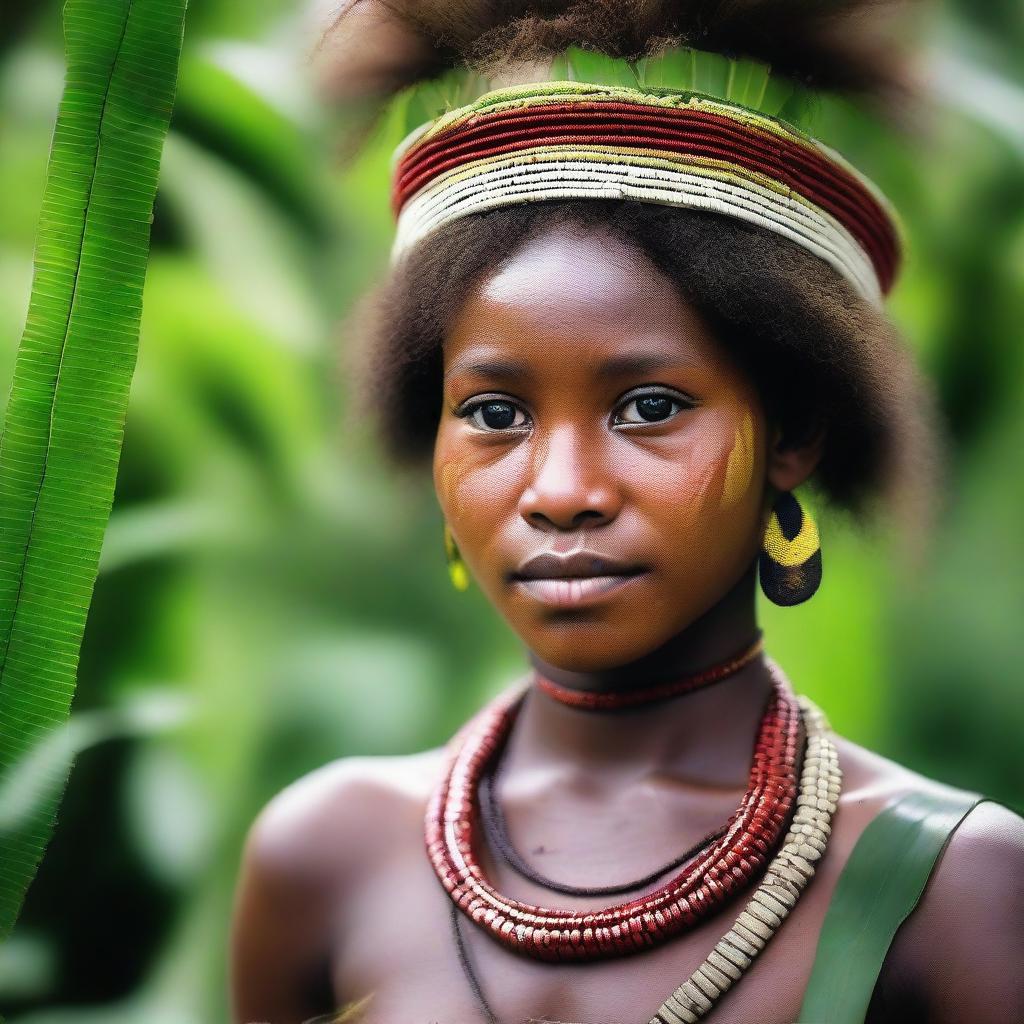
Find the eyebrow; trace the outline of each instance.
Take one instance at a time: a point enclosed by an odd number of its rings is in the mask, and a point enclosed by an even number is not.
[[[599,364],[595,374],[602,379],[613,379],[624,375],[643,374],[680,365],[692,365],[690,360],[665,353],[633,353],[610,357]],[[449,368],[446,378],[461,372],[503,381],[532,381],[535,375],[525,361],[511,359],[478,361],[469,363],[457,362]]]
[[[525,362],[518,360],[487,360],[467,363],[457,361],[446,371],[445,378],[450,377],[456,374],[463,373],[506,381],[532,380],[534,376],[529,367]]]

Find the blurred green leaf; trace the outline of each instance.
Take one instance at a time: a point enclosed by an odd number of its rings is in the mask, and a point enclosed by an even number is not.
[[[217,520],[217,510],[179,502],[137,507],[113,512],[104,540],[99,566],[99,573],[110,572],[146,559],[167,557],[203,544],[213,544],[231,539],[230,524]]]
[[[7,1000],[43,995],[55,982],[57,975],[57,965],[52,943],[43,935],[36,933],[13,936],[0,945],[0,998]]]
[[[167,141],[161,176],[161,195],[167,215],[175,217],[194,252],[204,258],[212,272],[232,290],[240,306],[251,310],[256,321],[262,321],[280,337],[307,349],[319,332],[317,302],[310,285],[316,255],[292,219],[266,200],[266,194],[258,184],[189,139],[172,133]]]
[[[73,761],[82,751],[113,738],[146,736],[177,727],[188,718],[188,704],[183,695],[174,691],[149,688],[116,708],[79,713],[41,737],[13,768],[0,778],[0,843],[14,837],[29,824],[38,807],[51,804],[59,800],[61,788]]]
[[[323,170],[304,129],[288,111],[282,109],[251,88],[218,59],[218,48],[210,47],[190,54],[182,63],[173,121],[173,130],[243,173],[251,184],[257,185],[317,243],[327,236],[330,224],[324,216],[322,196],[311,185]],[[273,54],[251,46],[250,59],[266,66]]]
[[[128,814],[136,844],[154,873],[167,883],[183,885],[199,874],[208,859],[214,833],[213,808],[194,764],[181,749],[166,742],[139,744],[133,752],[132,767],[126,778],[126,798]]]

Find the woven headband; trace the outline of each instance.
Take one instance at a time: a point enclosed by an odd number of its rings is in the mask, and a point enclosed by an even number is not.
[[[901,244],[895,214],[880,191],[833,150],[787,122],[744,105],[692,92],[675,93],[559,80],[494,90],[413,130],[397,148],[394,155],[392,204],[397,220],[393,263],[431,232],[469,214],[523,203],[555,199],[612,198],[707,210],[738,218],[789,238],[829,263],[863,296],[878,307],[893,284],[900,260]]]

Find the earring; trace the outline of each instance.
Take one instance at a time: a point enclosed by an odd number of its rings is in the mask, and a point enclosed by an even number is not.
[[[449,576],[454,587],[461,592],[468,589],[470,581],[468,570],[458,550],[448,524],[444,523],[444,540]]]
[[[813,596],[820,584],[822,572],[820,540],[815,522],[791,491],[780,493],[773,507],[764,536],[759,561],[759,576],[762,589],[767,598],[779,606],[789,606],[801,603]]]

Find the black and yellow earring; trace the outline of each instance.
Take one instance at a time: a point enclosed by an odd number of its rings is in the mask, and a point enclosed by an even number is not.
[[[470,579],[467,567],[462,559],[449,527],[445,522],[444,529],[444,541],[450,579],[456,590],[463,591],[468,590]]]
[[[812,597],[821,583],[822,567],[820,540],[815,522],[791,491],[779,495],[772,509],[763,540],[759,563],[759,576],[762,589],[767,598],[779,606],[789,606],[801,603]]]

